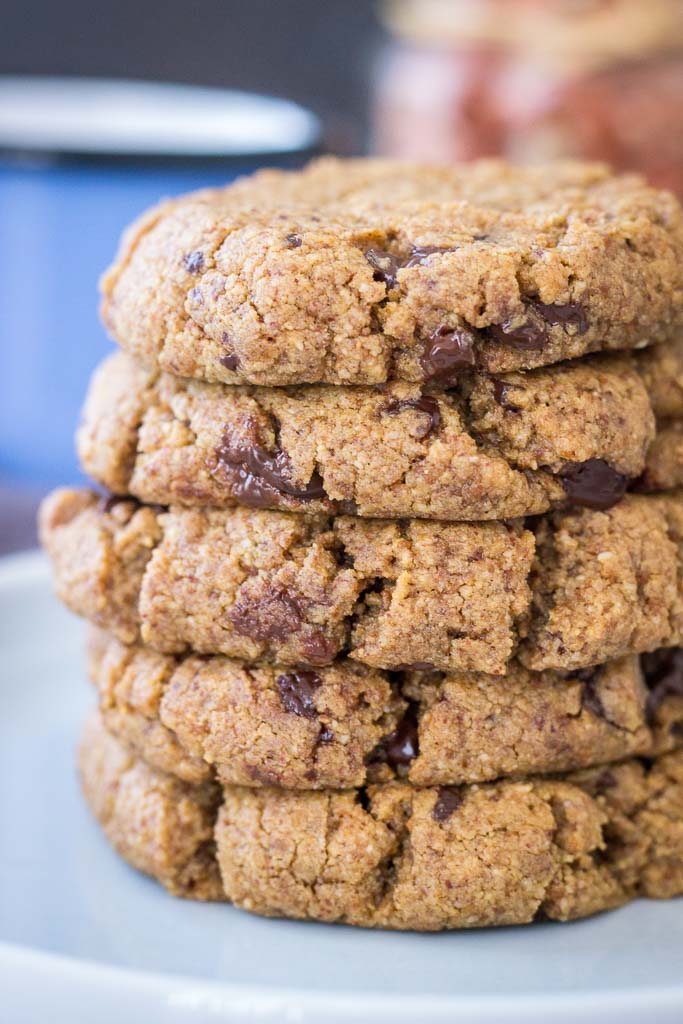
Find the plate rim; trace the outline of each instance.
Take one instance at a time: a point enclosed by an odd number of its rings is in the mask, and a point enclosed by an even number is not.
[[[603,1014],[619,1012],[622,1024],[641,1024],[644,1015],[659,1012],[683,1012],[683,978],[677,983],[594,990],[543,993],[535,991],[478,995],[415,995],[363,990],[356,995],[333,989],[308,990],[297,987],[240,984],[183,974],[116,965],[0,939],[0,978],[27,978],[63,976],[62,994],[67,994],[69,982],[82,985],[84,981],[103,990],[124,986],[128,996],[146,995],[162,1005],[211,1014],[212,1019],[237,1021],[235,1012],[257,1010],[261,1014],[291,1012],[302,1015],[296,1019],[324,1021],[331,1007],[345,1019],[354,1020],[354,1012],[372,1013],[375,1021],[391,1020],[394,1024],[410,1021],[414,1024],[417,1011],[423,1020],[446,1021],[456,1011],[477,1024],[499,1024],[504,1020],[546,1021],[551,1012],[556,1024],[567,1024],[576,1020],[606,1020]],[[0,591],[5,592],[19,586],[46,584],[49,579],[49,565],[45,554],[38,548],[0,556]]]

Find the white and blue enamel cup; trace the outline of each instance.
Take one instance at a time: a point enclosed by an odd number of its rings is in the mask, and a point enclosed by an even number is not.
[[[98,319],[97,279],[113,258],[121,230],[141,211],[162,198],[208,185],[220,185],[261,166],[298,166],[316,151],[319,141],[319,122],[309,111],[284,100],[213,88],[107,80],[0,77],[0,480],[7,484],[44,488],[79,478],[72,439],[90,372],[109,347]]]

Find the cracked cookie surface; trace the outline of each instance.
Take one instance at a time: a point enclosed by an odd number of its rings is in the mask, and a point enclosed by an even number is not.
[[[578,674],[532,673],[515,662],[504,677],[482,674],[419,672],[384,673],[344,660],[318,670],[247,665],[219,656],[174,658],[140,646],[126,646],[98,630],[91,632],[88,645],[89,673],[98,690],[100,713],[107,728],[153,767],[196,785],[217,778],[221,783],[301,789],[346,788],[402,777],[417,785],[460,784],[549,772],[567,771],[635,756],[652,756],[683,745],[683,654],[677,649],[662,650],[642,660],[626,658]]]
[[[79,454],[85,470],[109,490],[150,502],[229,507],[236,505],[310,512],[352,511],[361,516],[468,520],[503,519],[539,513],[573,502],[603,508],[619,500],[631,480],[642,477],[656,428],[651,403],[635,362],[628,355],[597,358],[545,369],[494,376],[471,375],[447,392],[424,393],[419,385],[397,383],[380,389],[351,387],[252,388],[205,384],[147,370],[122,352],[105,361],[93,378],[79,434]],[[647,487],[664,475],[652,472]]]
[[[683,893],[683,754],[677,752],[646,762],[635,760],[565,776],[541,777],[471,786],[415,788],[404,781],[345,791],[300,792],[227,786],[223,795],[214,830],[223,894],[235,905],[263,915],[345,922],[362,926],[428,930],[528,923],[540,917],[568,921],[621,905],[636,897],[669,898]],[[86,797],[113,846],[135,866],[155,876],[176,894],[216,899],[216,862],[211,845],[203,846],[204,862],[194,871],[190,888],[178,882],[176,863],[185,866],[214,818],[203,805],[202,787],[185,786],[139,763],[95,720],[82,743],[81,773]],[[140,808],[152,808],[151,816],[141,814]]]
[[[44,501],[40,534],[53,563],[57,594],[75,611],[129,643],[141,641],[165,653],[218,653],[245,660],[315,665],[327,664],[345,650],[353,660],[384,669],[431,666],[442,671],[482,671],[501,675],[516,654],[530,669],[579,669],[631,654],[679,644],[683,639],[683,495],[629,495],[608,511],[573,509],[553,513],[531,523],[535,533],[519,524],[365,520],[355,517],[307,517],[283,512],[149,507],[126,499],[104,500],[91,492],[59,490]]]
[[[377,384],[389,380],[445,382],[472,365],[493,372],[546,365],[593,351],[632,348],[670,339],[680,327],[683,280],[683,215],[672,195],[647,188],[638,177],[611,177],[604,167],[570,162],[520,170],[492,160],[449,169],[371,160],[321,160],[300,172],[265,171],[222,190],[205,191],[166,203],[146,214],[126,232],[116,263],[103,279],[103,318],[114,338],[145,362],[179,375],[216,382],[279,385],[306,383]]]

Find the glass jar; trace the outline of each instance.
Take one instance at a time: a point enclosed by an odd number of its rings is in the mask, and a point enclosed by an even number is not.
[[[536,161],[569,156],[606,160],[618,169],[640,170],[654,183],[683,193],[683,0],[531,0],[389,0],[384,6],[385,21],[393,35],[379,66],[374,103],[374,149],[381,154],[429,161],[450,162],[484,156],[503,156],[516,161]]]

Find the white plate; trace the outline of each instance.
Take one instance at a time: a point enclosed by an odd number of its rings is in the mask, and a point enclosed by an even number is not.
[[[47,572],[40,556],[28,555],[0,561],[0,669],[2,673],[0,745],[0,1021],[9,1024],[91,1024],[178,1024],[182,1022],[272,1022],[392,1024],[439,1022],[590,1024],[679,1024],[683,1019],[683,900],[664,903],[639,902],[620,911],[575,924],[434,935],[393,934],[330,926],[262,920],[225,906],[192,904],[171,898],[153,882],[134,873],[113,854],[81,804],[75,777],[73,752],[80,720],[91,699],[81,664],[81,626],[51,598]]]

